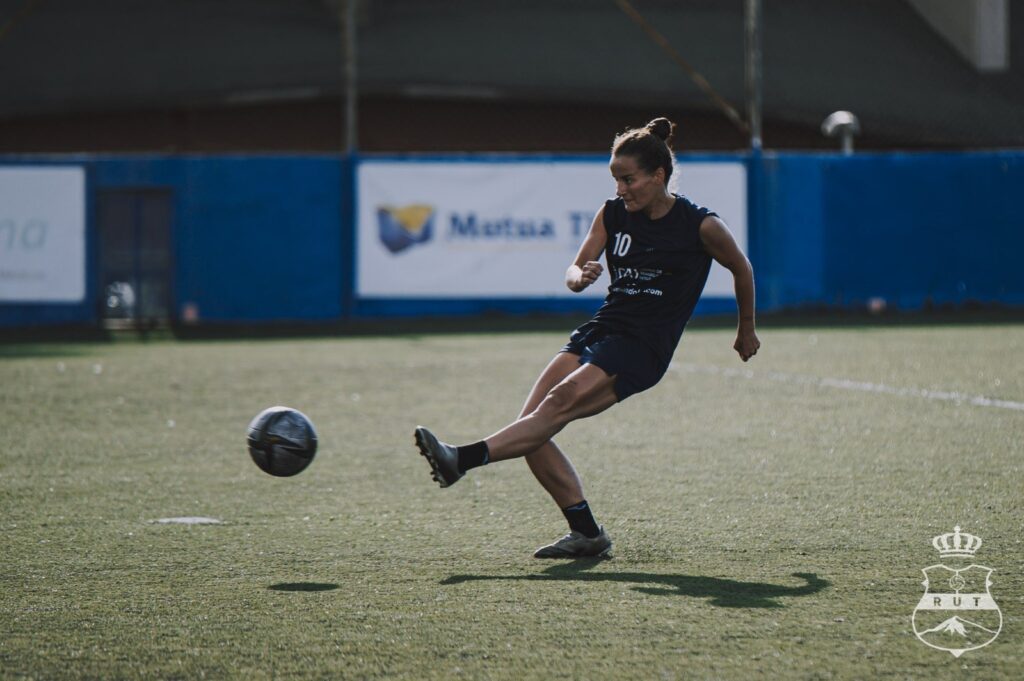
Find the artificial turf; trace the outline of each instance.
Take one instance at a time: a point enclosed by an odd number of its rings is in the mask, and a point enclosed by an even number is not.
[[[386,678],[777,679],[952,678],[1019,679],[1023,667],[1024,547],[1024,325],[764,329],[762,351],[746,365],[736,357],[728,330],[689,330],[662,384],[591,419],[572,424],[557,438],[583,476],[588,500],[615,542],[613,560],[542,563],[531,550],[565,533],[563,517],[519,460],[476,469],[451,489],[438,489],[412,443],[413,427],[424,423],[449,442],[473,441],[496,430],[517,413],[535,377],[565,340],[566,333],[441,334],[295,340],[83,343],[0,345],[0,403],[4,446],[0,464],[0,678]],[[930,540],[958,525],[984,539],[975,562],[995,569],[991,591],[1005,618],[994,643],[958,658],[917,641],[910,618],[923,591],[921,569],[941,561]],[[314,419],[321,448],[311,467],[292,479],[271,478],[248,460],[245,427],[255,413],[275,403],[297,407]],[[178,516],[207,516],[224,524],[185,527],[152,522]]]

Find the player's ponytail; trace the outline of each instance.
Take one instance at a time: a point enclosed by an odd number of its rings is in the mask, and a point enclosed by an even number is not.
[[[639,166],[648,173],[653,173],[659,168],[664,169],[666,186],[671,178],[674,166],[674,159],[671,149],[671,145],[677,126],[667,118],[660,117],[654,119],[641,128],[628,129],[615,137],[612,147],[612,156],[630,156],[635,158]]]

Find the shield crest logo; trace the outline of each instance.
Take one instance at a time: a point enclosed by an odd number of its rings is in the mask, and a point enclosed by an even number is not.
[[[933,543],[943,559],[950,559],[952,565],[936,564],[923,569],[925,592],[914,611],[912,618],[913,629],[918,639],[930,647],[947,651],[957,657],[968,651],[981,648],[993,642],[1001,631],[1003,621],[1002,614],[990,592],[992,569],[973,562],[974,554],[981,545],[980,537],[965,533],[957,525],[953,532],[935,537]]]
[[[431,205],[416,204],[401,207],[387,206],[378,206],[377,211],[380,240],[390,253],[397,254],[416,244],[426,243],[431,238],[433,227],[434,209]]]

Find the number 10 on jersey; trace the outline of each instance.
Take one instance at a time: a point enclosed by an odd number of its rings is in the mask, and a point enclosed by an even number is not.
[[[617,256],[625,256],[627,253],[631,244],[631,236],[628,234],[619,232],[614,235],[614,243],[612,249],[612,253]]]

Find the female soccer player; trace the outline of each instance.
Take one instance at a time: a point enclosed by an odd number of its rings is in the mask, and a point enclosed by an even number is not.
[[[603,251],[612,277],[606,299],[592,319],[574,331],[569,340],[537,379],[517,420],[482,441],[458,447],[441,442],[425,427],[415,429],[416,445],[432,467],[432,476],[443,488],[452,485],[472,467],[524,456],[534,475],[561,508],[570,526],[569,534],[535,552],[537,558],[569,558],[607,555],[612,543],[605,529],[596,523],[583,492],[581,480],[568,458],[551,439],[570,422],[597,414],[632,395],[654,386],[663,376],[705,284],[713,258],[733,273],[739,317],[735,349],[745,362],[761,347],[754,328],[754,288],[752,267],[722,220],[714,213],[667,189],[675,165],[670,145],[675,125],[665,118],[655,119],[642,128],[628,130],[614,138],[610,167],[618,195],[599,210],[573,264],[566,271],[566,286],[578,293],[598,280],[604,269],[598,260]]]

